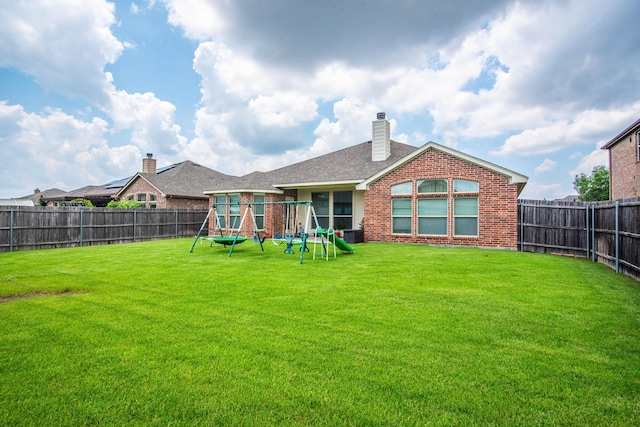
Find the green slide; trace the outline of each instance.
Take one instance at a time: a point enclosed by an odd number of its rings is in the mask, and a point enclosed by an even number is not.
[[[342,251],[354,253],[352,252],[355,252],[355,248],[346,243],[344,240],[339,237],[335,235],[334,235],[332,236],[330,241],[332,241],[335,237],[335,246]],[[325,230],[317,230],[316,233],[324,236],[327,236],[327,231]],[[329,239],[329,237],[326,238]]]

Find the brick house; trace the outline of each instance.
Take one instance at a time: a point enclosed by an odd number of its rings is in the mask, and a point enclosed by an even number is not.
[[[113,196],[116,200],[134,200],[146,208],[153,208],[208,209],[210,205],[208,197],[204,195],[203,191],[212,185],[230,179],[230,176],[205,167],[190,161],[186,161],[161,168],[156,170],[156,159],[153,159],[150,153],[143,161],[142,172],[135,175],[126,182]]]
[[[257,172],[220,182],[205,191],[211,204],[218,205],[222,229],[238,228],[243,209],[237,202],[312,201],[319,227],[351,230],[364,227],[364,241],[375,241],[509,248],[517,248],[517,198],[529,178],[515,172],[447,147],[431,142],[418,148],[390,140],[390,123],[383,112],[372,124],[372,140],[269,172]],[[255,205],[256,225],[268,236],[282,234],[287,224],[300,224],[302,218],[306,218],[306,206],[297,206],[295,213],[281,205]],[[214,229],[215,223],[210,219],[210,229]],[[252,228],[244,225],[244,231]]]
[[[640,118],[604,145],[602,148],[608,150],[609,156],[610,184],[610,196],[611,200],[615,200],[625,198],[636,197],[640,195]]]
[[[96,207],[103,207],[113,200],[134,200],[138,202],[145,208],[194,209],[209,209],[209,198],[202,192],[212,185],[232,177],[205,167],[191,161],[185,161],[160,168],[156,168],[156,160],[150,152],[142,162],[142,171],[130,177],[119,179],[103,185],[91,186],[86,186],[67,192],[60,190],[48,190],[38,194],[38,201],[52,207],[63,206],[72,200],[80,198],[90,200]]]

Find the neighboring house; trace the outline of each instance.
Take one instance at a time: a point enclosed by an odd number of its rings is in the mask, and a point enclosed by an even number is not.
[[[231,178],[228,176],[190,161],[186,161],[156,169],[156,161],[150,153],[142,161],[142,172],[130,177],[116,180],[106,184],[97,186],[86,186],[67,192],[55,189],[25,197],[34,200],[34,204],[39,205],[41,200],[46,206],[65,206],[70,201],[76,199],[88,199],[97,207],[103,207],[113,200],[123,200],[130,199],[139,202],[143,208],[209,209],[208,197],[202,192],[219,182]]]
[[[636,197],[640,195],[640,118],[604,145],[602,148],[608,150],[609,154],[610,186],[610,199],[615,200],[625,198]]]
[[[210,205],[208,197],[203,192],[215,185],[222,184],[233,177],[223,174],[190,161],[185,161],[156,170],[156,160],[148,153],[147,158],[143,159],[143,171],[134,176],[114,194],[114,198],[120,200],[135,200],[144,207],[153,208],[208,209]]]
[[[450,148],[431,142],[418,148],[390,140],[390,124],[382,112],[372,126],[373,140],[269,172],[257,172],[219,182],[204,192],[217,207],[223,228],[236,229],[243,212],[237,202],[312,201],[320,227],[353,229],[363,227],[365,241],[374,241],[512,248],[517,248],[517,198],[529,178],[517,173]],[[281,234],[285,227],[285,209],[282,205],[258,204],[255,208],[256,224],[268,236]],[[295,223],[303,222],[306,217],[305,206],[297,206]],[[211,217],[210,230],[216,225]],[[251,225],[244,224],[243,229],[251,229]]]
[[[66,192],[62,190],[55,188],[50,189],[43,191],[37,188],[36,188],[33,193],[27,196],[22,197],[18,200],[27,200],[31,201],[32,206],[47,206],[47,200],[52,197],[54,198],[65,194]]]

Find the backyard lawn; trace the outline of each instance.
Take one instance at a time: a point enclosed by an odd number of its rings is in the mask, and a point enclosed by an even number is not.
[[[236,247],[231,258],[221,245],[197,244],[190,254],[192,238],[142,243],[7,253],[0,253],[0,425],[239,425],[256,426],[279,425],[577,425],[640,425],[640,283],[587,260],[509,251],[376,243],[356,244],[356,253],[323,260],[283,254],[284,246],[265,241],[264,252],[250,240]]]

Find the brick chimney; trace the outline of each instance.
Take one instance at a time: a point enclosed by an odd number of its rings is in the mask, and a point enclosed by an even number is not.
[[[372,128],[372,161],[385,161],[390,155],[390,122],[386,119],[386,115],[383,111],[377,114],[377,120],[373,121]]]
[[[142,168],[142,173],[151,174],[156,174],[156,159],[152,159],[153,155],[152,153],[147,153],[145,158],[143,159]]]

